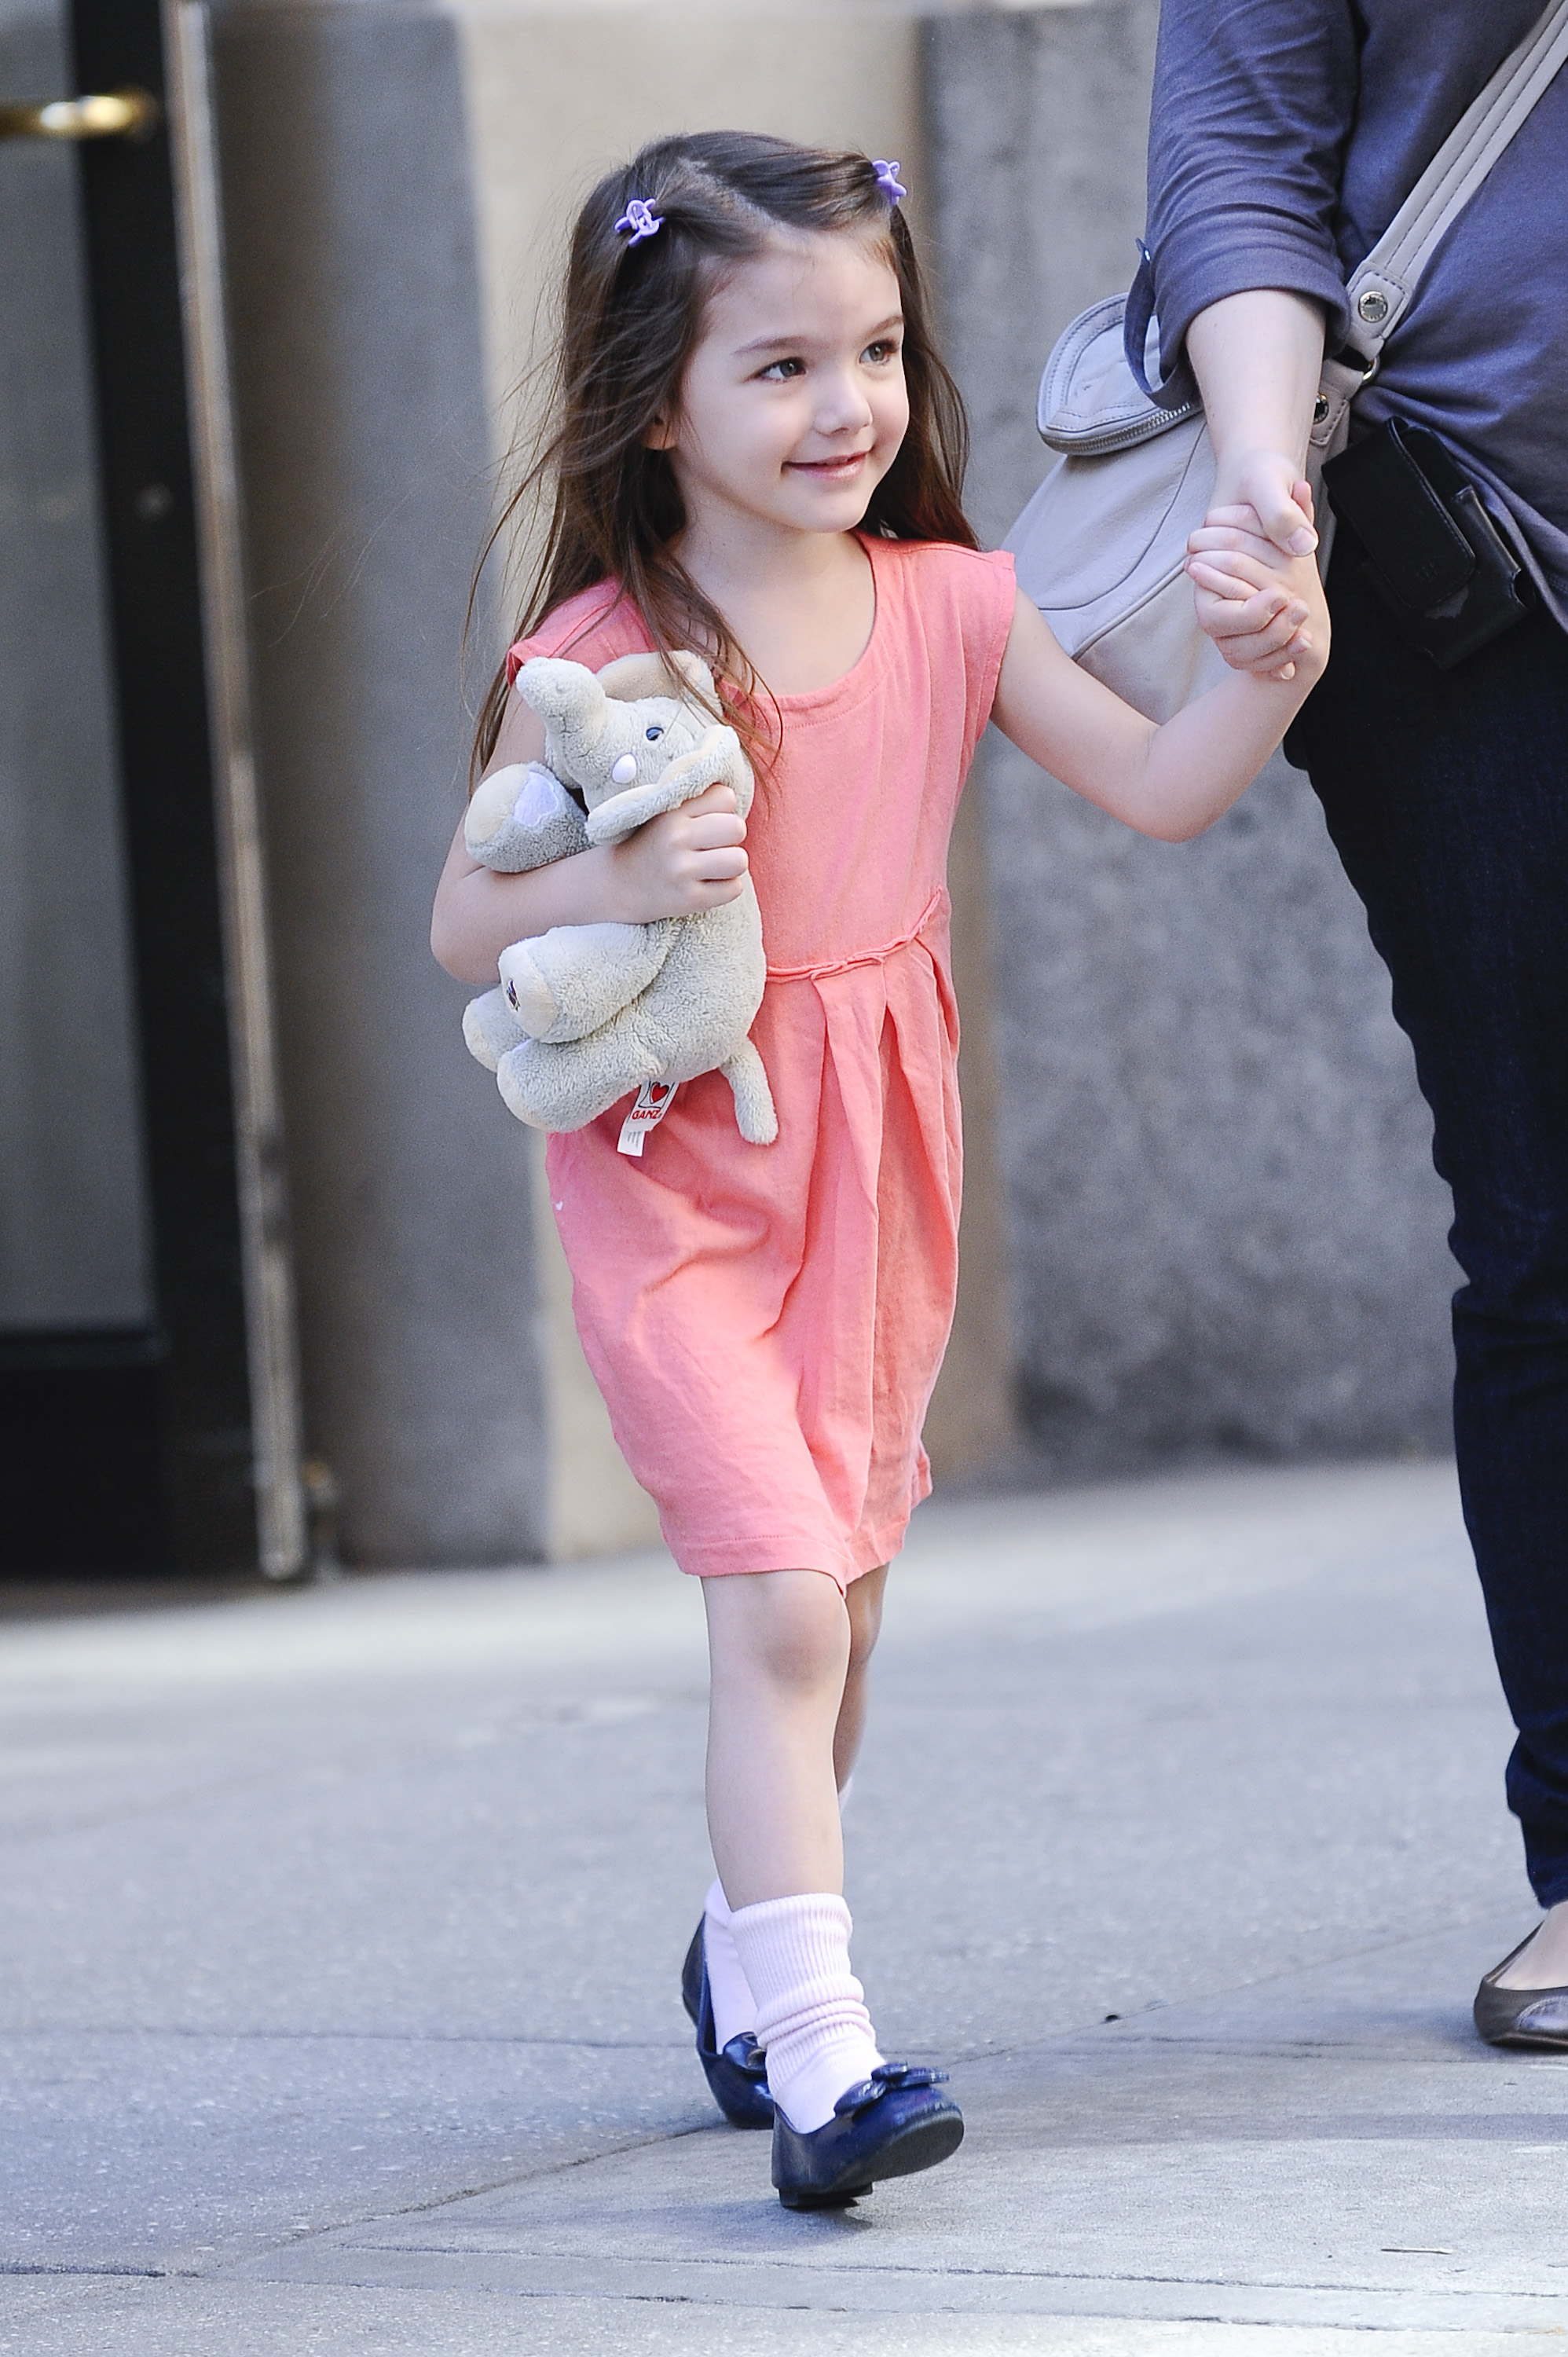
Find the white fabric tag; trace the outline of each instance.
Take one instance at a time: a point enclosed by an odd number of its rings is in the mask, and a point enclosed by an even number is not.
[[[640,1158],[646,1135],[662,1120],[671,1103],[678,1084],[646,1081],[640,1087],[632,1106],[623,1123],[618,1144],[618,1152]]]

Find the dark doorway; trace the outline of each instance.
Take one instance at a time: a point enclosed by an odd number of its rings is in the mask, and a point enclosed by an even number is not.
[[[23,135],[0,140],[4,195],[5,390],[0,662],[19,691],[0,732],[0,1569],[13,1576],[106,1571],[231,1573],[258,1566],[258,1522],[224,912],[177,231],[160,0],[43,0],[0,33],[0,100],[20,102],[137,89],[158,102],[150,125],[69,144]]]

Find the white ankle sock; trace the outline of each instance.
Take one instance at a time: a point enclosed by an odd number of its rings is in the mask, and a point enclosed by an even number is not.
[[[703,1948],[714,2018],[715,2041],[720,2050],[739,2034],[757,2029],[757,2007],[742,1965],[731,1927],[731,1914],[720,1881],[715,1878],[704,1900]]]
[[[734,1911],[730,1929],[757,2005],[757,2035],[767,2050],[768,2088],[789,2125],[804,2135],[832,2119],[836,2100],[881,2062],[860,1985],[849,1967],[850,1913],[841,1896],[817,1893],[764,1901]]]

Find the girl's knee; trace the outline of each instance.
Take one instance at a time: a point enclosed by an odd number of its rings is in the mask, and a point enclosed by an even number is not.
[[[731,1575],[703,1582],[714,1655],[779,1686],[808,1688],[843,1677],[850,1652],[850,1620],[843,1596],[830,1576],[807,1569]]]

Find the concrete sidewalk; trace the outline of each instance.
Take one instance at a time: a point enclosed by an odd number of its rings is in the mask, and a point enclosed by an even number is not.
[[[1467,2028],[1475,1979],[1533,1920],[1499,1777],[1509,1738],[1448,1468],[1412,1466],[1194,1479],[921,1512],[893,1585],[873,1727],[848,1824],[856,1956],[886,2051],[950,2062],[971,2133],[954,2162],[831,2218],[782,2214],[768,2185],[768,2141],[722,2126],[692,2055],[675,1979],[708,1872],[701,1801],[704,1676],[699,1595],[657,1555],[584,1570],[409,1577],[1,1630],[0,2349],[38,2357],[475,2356],[475,2352],[1058,2352],[1065,2357],[1311,2357],[1350,2351],[1498,2352],[1568,2333],[1568,2062],[1487,2051]]]

